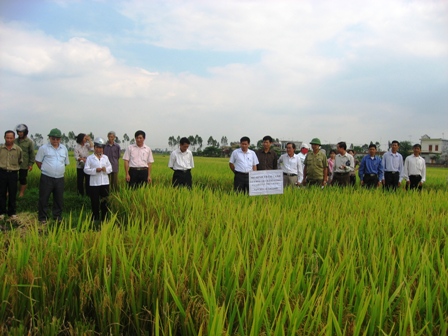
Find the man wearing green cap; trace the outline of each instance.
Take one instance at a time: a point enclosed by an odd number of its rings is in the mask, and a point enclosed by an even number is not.
[[[63,197],[64,187],[64,180],[65,166],[69,164],[69,158],[67,148],[60,143],[62,135],[60,130],[56,128],[53,128],[48,135],[50,142],[40,147],[35,158],[36,164],[42,173],[41,175],[39,188],[38,219],[40,223],[45,224],[49,217],[48,210],[48,202],[51,192],[53,195],[53,219],[58,221],[62,220]]]
[[[320,151],[321,141],[317,138],[313,138],[310,143],[312,148],[312,151],[308,153],[305,159],[304,164],[305,165],[303,177],[303,184],[311,185],[315,185],[324,187],[327,183],[328,177],[328,164],[327,159],[324,153]]]

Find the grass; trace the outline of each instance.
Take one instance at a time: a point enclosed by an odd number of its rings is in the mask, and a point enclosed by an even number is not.
[[[134,191],[124,190],[111,195],[112,216],[97,230],[92,230],[88,204],[75,195],[75,176],[68,175],[65,218],[60,225],[50,224],[45,229],[39,226],[29,217],[27,227],[6,231],[1,238],[3,248],[0,257],[0,330],[2,334],[69,335],[124,334],[143,335],[443,335],[448,333],[448,249],[446,245],[448,232],[446,169],[428,169],[428,182],[422,193],[408,192],[384,193],[380,190],[346,189],[287,189],[284,194],[265,197],[250,197],[232,192],[232,176],[226,160],[197,158],[193,176],[195,183],[192,191],[170,188],[171,172],[166,166],[167,157],[156,157],[152,186]],[[33,198],[35,180],[30,182],[29,199]]]

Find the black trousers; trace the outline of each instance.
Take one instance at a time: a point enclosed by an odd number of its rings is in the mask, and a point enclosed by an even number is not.
[[[367,188],[375,188],[378,186],[379,180],[378,175],[374,175],[374,176],[367,174],[363,176],[364,187]]]
[[[350,184],[351,186],[355,186],[356,182],[356,175],[350,175]]]
[[[399,180],[399,172],[385,172],[384,179],[385,177],[385,183],[384,188],[387,190],[396,190],[398,186]]]
[[[16,204],[18,176],[18,171],[7,171],[0,168],[0,214],[2,215],[6,214],[9,216],[16,214]],[[8,198],[8,206],[6,206],[7,202]]]
[[[333,187],[334,185],[341,186],[349,186],[350,184],[350,174],[348,173],[339,173],[335,172],[333,175],[332,181],[331,184]]]
[[[27,183],[27,181],[28,169],[20,169],[19,172],[19,179],[20,185],[26,185]]]
[[[147,184],[148,176],[148,170],[146,169],[142,169],[138,168],[138,169],[129,168],[129,170],[130,180],[128,184],[130,188],[134,189],[142,186]]]
[[[420,175],[410,175],[409,177],[410,185],[406,184],[406,190],[410,189],[411,190],[416,189],[420,191],[422,190],[422,186],[419,185],[422,179],[422,176]]]
[[[172,183],[173,187],[179,187],[184,186],[189,188],[190,190],[192,187],[192,179],[191,170],[184,170],[186,171],[180,170],[175,170],[173,174]]]
[[[236,172],[235,170],[234,181],[234,191],[239,192],[249,193],[249,175],[248,173],[244,173]]]
[[[49,218],[48,209],[48,203],[50,195],[53,194],[53,207],[52,211],[53,219],[58,220],[62,220],[63,199],[64,185],[64,178],[54,178],[41,174],[39,189],[38,214],[38,221],[45,221]]]
[[[104,220],[108,211],[108,203],[109,189],[109,185],[103,185],[99,186],[90,186],[90,193],[92,213],[92,219],[96,221],[100,220]]]
[[[78,194],[82,196],[85,194],[88,196],[90,195],[90,175],[84,173],[83,168],[77,168],[77,186]]]

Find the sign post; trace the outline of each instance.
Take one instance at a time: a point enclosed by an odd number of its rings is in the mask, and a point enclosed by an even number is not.
[[[249,196],[266,195],[279,194],[283,194],[283,174],[282,170],[262,170],[260,171],[253,171],[249,172]]]

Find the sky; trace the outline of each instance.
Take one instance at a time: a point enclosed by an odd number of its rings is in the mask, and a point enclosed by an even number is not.
[[[125,133],[131,137],[139,129],[146,131],[146,144],[153,148],[168,148],[168,137],[199,135],[206,142],[210,135],[218,141],[225,135],[229,141],[238,141],[243,136],[249,136],[253,144],[266,135],[281,139],[308,142],[317,136],[324,143],[345,142],[356,145],[379,141],[383,149],[389,140],[418,142],[424,133],[434,138],[448,138],[448,1],[353,0],[239,1],[166,1],[0,0],[0,132],[15,128],[18,123],[27,123],[31,134],[40,133],[46,136],[51,129],[57,127],[64,133],[91,133],[104,137],[113,129],[121,140]]]

